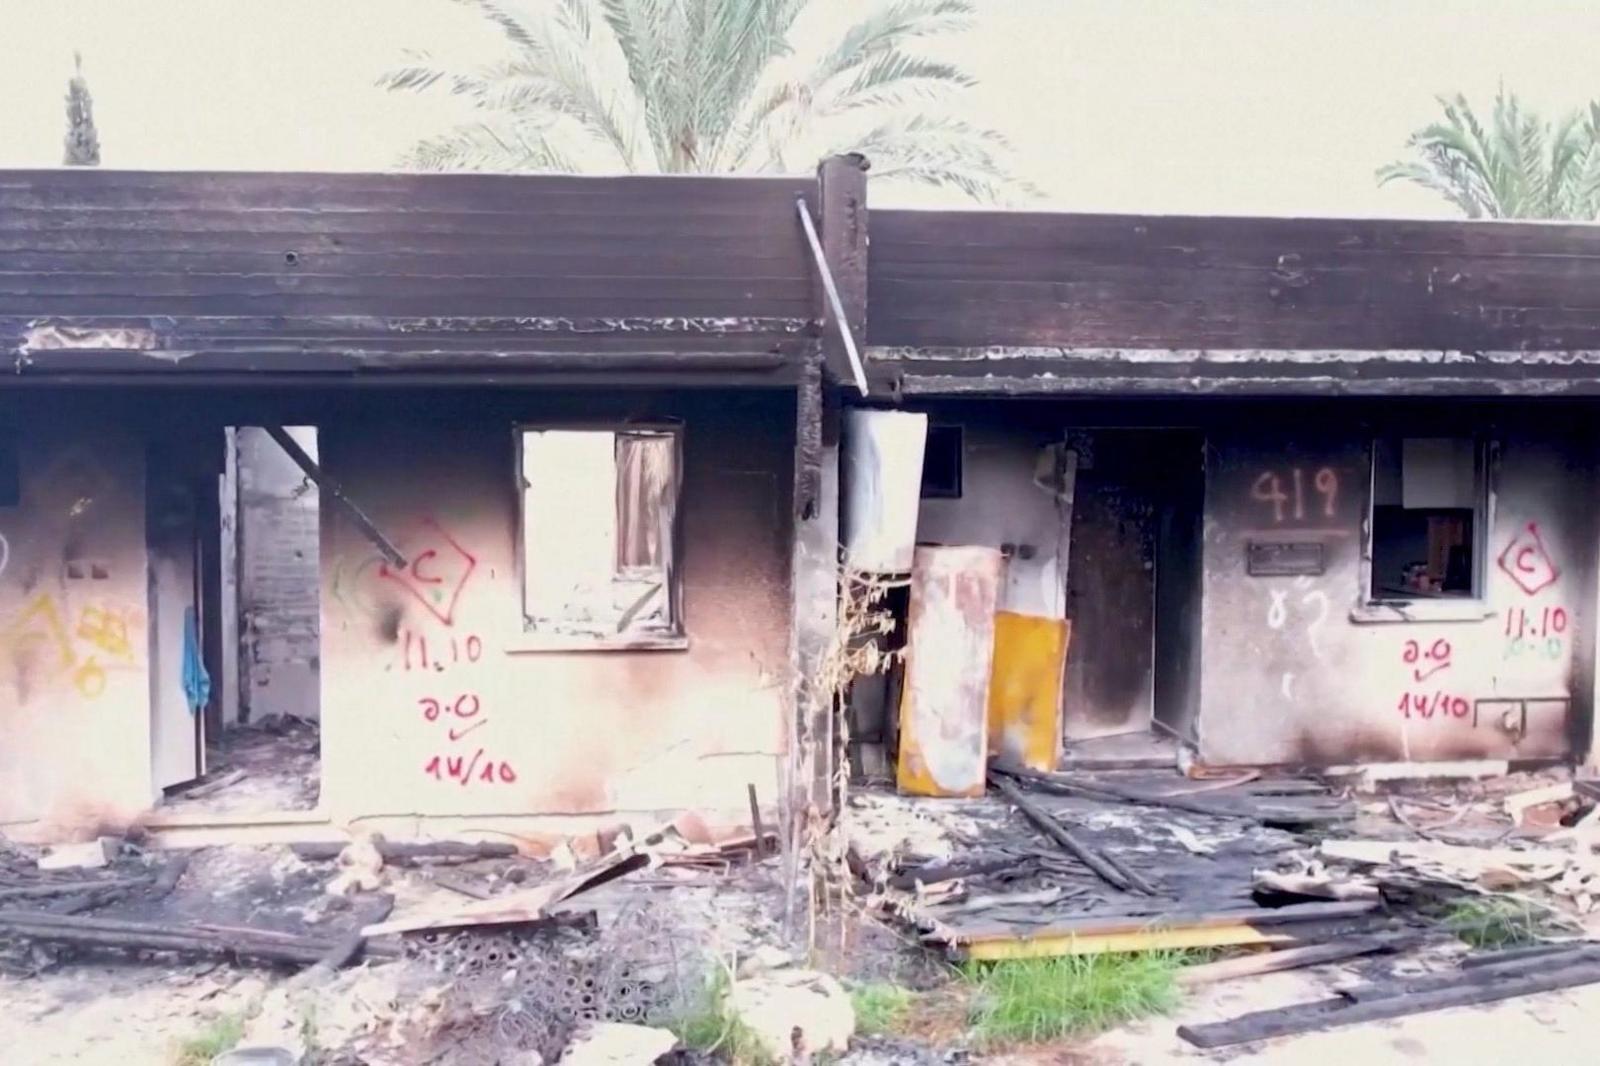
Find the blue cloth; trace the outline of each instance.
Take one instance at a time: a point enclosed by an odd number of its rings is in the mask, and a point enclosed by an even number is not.
[[[200,653],[196,611],[192,605],[185,609],[183,641],[183,686],[192,716],[196,714],[208,703],[211,683]]]

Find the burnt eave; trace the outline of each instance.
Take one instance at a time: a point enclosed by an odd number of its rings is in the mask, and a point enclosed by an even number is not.
[[[372,380],[398,374],[612,375],[623,385],[639,376],[704,385],[725,376],[795,380],[820,331],[818,296],[794,204],[817,199],[816,181],[808,178],[644,177],[440,174],[165,173],[69,168],[62,170],[0,172],[0,346],[15,380],[110,375],[198,380],[205,375],[260,374]]]
[[[981,348],[879,348],[867,349],[873,390],[877,395],[1049,396],[1127,394],[1148,395],[1324,395],[1543,396],[1600,394],[1600,350],[1497,351],[1312,349],[1172,349],[1003,347]]]
[[[574,318],[561,316],[478,316],[380,317],[364,316],[58,316],[0,319],[0,336],[7,338],[13,373],[26,377],[72,374],[181,375],[232,373],[343,375],[383,372],[440,373],[512,371],[521,374],[591,372],[699,377],[723,374],[770,376],[786,381],[794,379],[807,351],[815,345],[817,323],[803,318],[720,316],[643,316]]]

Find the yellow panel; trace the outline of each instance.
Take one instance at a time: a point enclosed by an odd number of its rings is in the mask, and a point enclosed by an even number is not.
[[[1116,933],[1049,936],[984,941],[955,947],[955,952],[960,958],[978,961],[997,961],[1056,956],[1122,952],[1134,952],[1242,945],[1263,945],[1293,942],[1297,939],[1288,932],[1264,932],[1243,923],[1217,927],[1153,929]]]
[[[988,742],[990,751],[1009,762],[1040,771],[1055,771],[1060,758],[1062,730],[1061,709],[1063,676],[1071,623],[1065,620],[1001,611],[995,615],[994,657],[987,709]]]

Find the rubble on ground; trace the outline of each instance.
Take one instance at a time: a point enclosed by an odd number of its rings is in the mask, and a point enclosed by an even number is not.
[[[711,844],[693,842],[670,824],[645,832],[615,834],[612,851],[558,871],[551,862],[523,857],[509,844],[468,841],[392,841],[367,833],[340,847],[212,847],[188,853],[149,852],[118,842],[106,869],[40,870],[35,849],[0,850],[0,957],[13,962],[7,972],[26,980],[73,967],[121,963],[172,973],[192,959],[259,972],[264,982],[242,1014],[239,1054],[282,1055],[292,1062],[407,1063],[422,1049],[441,1066],[520,1061],[556,1063],[578,1033],[622,1034],[611,1026],[659,1027],[701,1009],[717,975],[753,959],[765,973],[793,963],[779,946],[778,860],[770,834]],[[5,893],[43,902],[25,913],[7,904]],[[585,1052],[596,1062],[616,1047]]]
[[[342,844],[158,852],[118,839],[49,852],[0,845],[0,964],[14,981],[119,959],[180,974],[256,973],[239,1047],[315,1064],[371,1063],[626,1062],[666,1055],[672,1028],[714,997],[774,1061],[959,1062],[962,1048],[856,1032],[851,996],[833,976],[811,969],[778,927],[784,889],[771,835],[705,845],[670,825],[608,836],[609,850],[569,848],[567,862],[530,858],[499,841],[390,841],[369,833]],[[874,974],[916,960],[940,983],[939,958],[1002,959],[1027,954],[1210,947],[1223,954],[1181,973],[1183,988],[1244,981],[1301,967],[1349,966],[1361,976],[1326,998],[1184,1026],[1183,1037],[1207,1047],[1600,980],[1600,949],[1591,946],[1600,894],[1595,785],[1557,772],[1441,785],[1410,781],[1367,795],[1313,776],[1250,773],[1199,781],[1169,767],[1010,774],[1001,766],[985,798],[927,802],[872,789],[852,792],[840,823],[857,904],[875,917],[855,927],[838,972]],[[1516,906],[1527,916],[1511,942],[1464,944],[1453,914],[1486,901]]]
[[[1296,1005],[1181,1031],[1185,1038],[1207,1047],[1600,981],[1600,950],[1587,941],[1600,933],[1599,786],[1560,770],[1445,783],[1410,780],[1365,795],[1336,780],[1254,773],[1198,783],[1168,768],[1037,773],[995,768],[988,797],[928,803],[870,790],[852,797],[850,850],[868,902],[926,945],[956,959],[993,960],[1043,955],[1229,946],[1250,952],[1197,967],[1181,982],[1187,987],[1363,958],[1371,979],[1325,1003]],[[1478,929],[1460,916],[1483,915]],[[1549,951],[1541,964],[1524,952]]]
[[[586,1026],[577,1033],[560,1060],[563,1066],[649,1066],[668,1053],[677,1045],[677,1037],[670,1031],[654,1027],[621,1023],[599,1023]]]
[[[733,1015],[749,1031],[767,1057],[774,1062],[845,1053],[856,1028],[855,1015],[849,995],[834,977],[813,970],[782,968],[762,973],[737,983],[728,998]]]
[[[320,729],[317,721],[291,715],[273,715],[249,722],[231,725],[214,738],[208,738],[207,775],[174,791],[163,800],[162,810],[182,814],[232,814],[311,810],[316,808],[320,791]]]

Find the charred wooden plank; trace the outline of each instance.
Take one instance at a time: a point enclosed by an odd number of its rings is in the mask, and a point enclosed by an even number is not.
[[[1339,995],[1353,1002],[1364,1002],[1404,995],[1410,995],[1475,984],[1495,983],[1518,975],[1535,973],[1587,964],[1600,965],[1600,946],[1571,946],[1565,951],[1549,954],[1525,956],[1484,963],[1473,967],[1436,973],[1404,976],[1385,981],[1362,983],[1338,989]]]
[[[1250,907],[1201,912],[1185,910],[1157,914],[1110,916],[1085,916],[1052,922],[1049,928],[1052,935],[1099,935],[1117,933],[1134,933],[1153,929],[1200,928],[1216,928],[1243,924],[1259,928],[1289,926],[1369,915],[1379,909],[1379,903],[1367,901],[1301,904],[1277,908]],[[964,942],[1006,938],[1012,934],[1002,923],[965,925],[960,930]]]
[[[86,892],[125,891],[152,885],[154,880],[148,877],[130,878],[104,878],[96,880],[66,881],[46,881],[35,884],[8,888],[0,888],[0,900],[33,899]]]
[[[990,781],[1030,822],[1096,873],[1102,879],[1117,889],[1131,889],[1150,895],[1158,895],[1158,890],[1145,879],[1120,864],[1114,864],[1098,851],[1080,841],[1061,825],[1053,816],[1024,795],[1018,787],[1004,776],[991,774]]]
[[[890,887],[906,891],[913,890],[917,884],[935,884],[960,878],[975,877],[1016,868],[1022,860],[1015,856],[1004,856],[985,860],[943,863],[921,866],[900,872],[889,879]]]
[[[868,313],[868,237],[867,162],[859,154],[826,158],[818,168],[821,267],[829,272],[837,303],[825,297],[817,300],[817,316],[822,325],[822,344],[829,376],[834,381],[854,381],[864,395],[867,389],[858,345],[865,344]],[[819,290],[818,297],[828,294]]]
[[[1181,986],[1191,987],[1318,965],[1366,955],[1402,950],[1419,942],[1420,937],[1377,937],[1349,938],[1322,943],[1261,952],[1256,954],[1188,967],[1178,972],[1177,981]]]
[[[302,936],[270,930],[196,923],[177,925],[114,920],[43,912],[0,910],[0,935],[57,943],[131,950],[257,959],[274,962],[314,964],[328,955],[329,949],[325,938]]]
[[[1374,932],[1369,914],[1350,910],[1351,904],[1314,904],[1289,908],[1224,909],[1218,911],[1088,917],[1064,920],[1042,910],[1035,919],[1021,920],[1014,916],[976,923],[945,921],[936,925],[926,938],[943,944],[954,957],[980,961],[1239,945],[1297,945],[1307,941]],[[1369,910],[1377,904],[1364,904]]]
[[[1231,803],[1217,794],[1205,800],[1182,795],[1165,795],[1129,789],[1101,779],[1087,780],[1073,775],[1036,771],[1010,765],[996,765],[995,772],[1028,781],[1047,791],[1167,808],[1215,817],[1239,818],[1257,821],[1269,826],[1302,825],[1347,820],[1355,814],[1352,806],[1342,803],[1305,801],[1298,804],[1287,799],[1277,804],[1252,797],[1245,803]]]
[[[1453,985],[1414,994],[1401,994],[1355,1003],[1340,997],[1247,1014],[1224,1022],[1179,1026],[1178,1035],[1198,1047],[1213,1048],[1364,1022],[1388,1019],[1453,1007],[1474,1005],[1600,982],[1600,964],[1586,963],[1534,973],[1523,974],[1485,983],[1465,979]]]
[[[1470,955],[1461,959],[1459,964],[1463,970],[1498,966],[1505,963],[1567,954],[1574,950],[1574,945],[1569,943],[1556,943],[1552,944],[1540,944]]]
[[[362,930],[369,924],[384,921],[392,912],[394,901],[391,895],[376,896],[374,903],[365,910],[356,929],[334,942],[325,955],[290,981],[291,987],[296,989],[314,987],[327,981],[338,970],[357,961],[367,949],[368,939]]]

